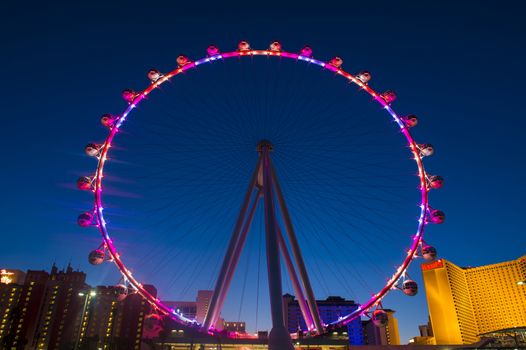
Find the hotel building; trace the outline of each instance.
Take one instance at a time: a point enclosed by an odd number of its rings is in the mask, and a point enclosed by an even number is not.
[[[441,259],[421,265],[433,332],[436,344],[470,344],[479,341],[479,335],[507,328],[522,327],[526,326],[526,286],[521,283],[526,280],[526,255],[515,260],[477,267],[460,267],[445,259]]]

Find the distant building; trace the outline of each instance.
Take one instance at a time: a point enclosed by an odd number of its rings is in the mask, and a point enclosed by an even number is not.
[[[347,300],[338,296],[331,296],[324,300],[317,300],[316,303],[322,320],[326,323],[330,323],[338,320],[339,318],[349,314],[357,309],[360,306],[352,300]],[[285,294],[283,297],[285,323],[287,328],[290,333],[295,333],[299,330],[305,332],[308,330],[305,323],[298,302],[293,295]],[[347,332],[348,337],[351,345],[358,345],[363,344],[363,332],[360,318],[358,318],[349,323],[343,332]]]
[[[394,316],[395,311],[390,309],[384,309],[388,317],[388,321],[386,325],[382,327],[375,326],[371,320],[362,321],[364,344],[369,345],[400,345],[400,339],[398,325],[398,320]]]
[[[433,335],[433,332],[430,319],[429,319],[427,324],[421,325],[418,326],[419,330],[419,336],[414,337],[409,340],[409,344],[418,345],[435,345],[436,343],[435,339]]]
[[[410,339],[409,342],[410,345],[436,345],[434,337],[430,336],[417,336]]]
[[[202,323],[203,323],[209,308],[211,297],[212,299],[213,291],[209,290],[199,290],[197,295],[196,302],[197,309],[196,310],[196,318],[197,322]]]
[[[197,302],[195,301],[163,301],[163,304],[177,311],[178,312],[182,313],[183,316],[190,319],[196,319],[197,315]]]
[[[246,323],[244,322],[238,322],[232,321],[234,322],[228,321],[224,321],[223,324],[223,330],[227,331],[228,332],[233,332],[242,334],[246,333]]]
[[[184,317],[194,320],[194,318],[197,322],[202,324],[205,318],[208,311],[211,298],[212,298],[213,292],[212,290],[198,290],[195,301],[163,301],[163,304],[183,314]],[[224,321],[222,318],[218,318],[218,319],[215,325],[216,329],[222,330]]]
[[[437,344],[470,344],[479,341],[479,335],[502,329],[526,326],[526,286],[517,283],[526,280],[526,255],[516,260],[477,267],[462,268],[445,259],[441,259],[421,265],[433,332]]]
[[[208,310],[213,291],[209,290],[198,290],[195,301],[163,301],[163,304],[175,310],[179,310],[184,316],[190,319],[194,319],[201,323],[203,322]]]
[[[419,325],[419,330],[421,338],[422,337],[431,337],[433,336],[432,331],[432,329],[430,329],[429,325]]]

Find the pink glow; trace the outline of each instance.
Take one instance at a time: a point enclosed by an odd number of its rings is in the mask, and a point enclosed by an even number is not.
[[[299,54],[282,51],[260,50],[248,50],[246,51],[235,51],[204,58],[177,68],[157,80],[136,96],[116,121],[114,127],[110,129],[109,134],[101,147],[99,160],[94,180],[94,187],[96,220],[105,245],[111,258],[129,285],[134,289],[156,309],[161,312],[184,324],[191,324],[196,322],[186,318],[163,304],[144,289],[141,285],[132,275],[122,261],[112,240],[109,235],[103,213],[103,203],[102,199],[104,167],[110,147],[117,132],[133,109],[150,93],[164,83],[183,72],[195,68],[201,64],[214,62],[223,59],[244,56],[272,56],[283,57],[315,64],[345,78],[358,86],[367,93],[388,112],[400,128],[407,141],[417,166],[420,180],[421,202],[420,206],[421,210],[417,231],[412,238],[412,243],[405,259],[390,278],[384,287],[369,300],[354,312],[333,323],[333,325],[344,325],[363,314],[373,307],[377,306],[385,295],[391,290],[405,273],[415,255],[423,237],[425,226],[425,217],[428,210],[428,186],[425,169],[416,144],[408,128],[396,113],[377,92],[354,76],[338,67],[333,66],[322,61],[311,58],[312,51],[309,51],[309,56],[303,56]]]

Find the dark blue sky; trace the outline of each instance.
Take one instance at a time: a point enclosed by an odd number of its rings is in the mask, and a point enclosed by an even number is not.
[[[85,253],[96,244],[97,238],[75,227],[75,216],[89,205],[89,200],[75,192],[70,184],[94,166],[81,155],[85,142],[101,139],[103,132],[97,125],[101,113],[121,111],[124,105],[119,96],[124,87],[146,87],[145,72],[153,66],[166,70],[175,66],[175,57],[181,53],[200,58],[210,42],[226,50],[245,38],[255,47],[266,47],[271,40],[279,39],[288,50],[297,51],[305,44],[311,45],[317,58],[344,57],[344,67],[351,72],[366,69],[373,73],[372,86],[380,90],[395,89],[399,97],[394,106],[401,113],[416,113],[422,121],[414,133],[417,140],[434,143],[437,154],[426,163],[431,171],[446,177],[446,187],[431,196],[431,205],[447,212],[447,224],[430,230],[427,240],[438,248],[440,255],[460,265],[477,265],[515,258],[524,254],[526,239],[522,228],[525,190],[523,133],[526,127],[521,87],[526,75],[525,25],[522,16],[525,7],[519,2],[494,3],[490,2],[380,2],[372,4],[309,4],[303,3],[256,5],[211,3],[187,4],[122,2],[118,4],[4,4],[1,11],[2,53],[0,60],[4,78],[1,96],[2,139],[6,150],[0,179],[4,185],[1,215],[4,244],[0,246],[1,265],[12,268],[45,269],[54,261],[63,266],[69,261],[88,272],[91,284],[107,282],[86,264]],[[417,333],[417,324],[426,322],[427,315],[424,292],[412,300],[393,296],[389,307],[398,310],[403,341]],[[411,271],[414,278],[420,275],[416,264]]]

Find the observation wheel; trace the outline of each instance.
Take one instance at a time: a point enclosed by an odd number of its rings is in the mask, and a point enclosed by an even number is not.
[[[443,177],[426,173],[423,159],[434,154],[433,145],[415,141],[410,131],[419,121],[415,115],[398,115],[392,107],[397,95],[391,90],[381,93],[368,86],[372,75],[367,71],[351,74],[343,69],[343,60],[339,57],[324,61],[313,58],[312,49],[306,46],[297,53],[284,51],[279,42],[273,42],[268,49],[256,50],[243,40],[234,51],[221,53],[215,45],[208,47],[206,57],[193,61],[183,55],[177,56],[177,67],[166,74],[152,68],[147,75],[151,84],[141,91],[126,89],[121,94],[128,105],[120,115],[104,114],[100,121],[109,131],[103,142],[87,144],[84,152],[98,160],[95,174],[77,179],[77,187],[94,193],[94,207],[79,216],[77,222],[81,227],[97,227],[102,237],[102,244],[89,254],[89,262],[95,266],[109,260],[116,265],[123,279],[115,288],[117,299],[122,300],[130,293],[138,293],[160,313],[184,325],[212,334],[218,333],[216,326],[254,223],[259,220],[264,237],[272,327],[268,346],[275,349],[291,339],[283,318],[283,271],[288,275],[289,287],[296,297],[304,323],[311,335],[323,334],[363,316],[371,317],[375,324],[381,326],[387,322],[387,316],[381,307],[381,301],[390,291],[398,289],[410,296],[417,294],[418,286],[407,274],[410,263],[419,256],[430,262],[436,258],[436,249],[423,241],[426,225],[443,223],[446,214],[429,206],[428,193],[443,186]],[[133,232],[133,223],[122,229],[125,214],[159,235],[168,221],[182,221],[177,214],[170,211],[175,205],[178,212],[198,216],[193,227],[204,225],[217,231],[227,227],[231,236],[210,234],[210,243],[219,236],[222,258],[214,273],[213,292],[206,316],[201,320],[189,316],[163,302],[143,285],[151,274],[140,276],[141,260],[130,258],[133,264],[124,261],[124,251],[131,251],[134,244],[145,244],[145,234]],[[311,225],[319,232],[350,231],[344,238],[357,244],[353,237],[362,236],[364,243],[377,241],[372,232],[379,232],[395,242],[407,237],[407,250],[395,252],[400,258],[395,269],[380,278],[381,283],[368,291],[370,298],[361,300],[358,308],[333,320],[323,320],[317,305],[308,261],[300,231],[314,218],[321,218]],[[295,91],[289,99],[271,95],[279,89],[288,92],[291,88],[270,81],[271,88],[264,92],[256,86],[272,74],[262,69],[253,73],[255,60],[260,56],[274,63],[280,73],[292,66],[307,65],[310,75],[316,67],[321,74],[316,79],[344,80],[360,90],[359,94],[383,109],[387,118],[371,120],[359,117],[350,125],[344,124],[353,117],[341,112],[317,111],[310,105],[331,95],[314,92],[312,100],[300,101],[308,94]],[[165,99],[176,111],[170,120],[174,125],[164,122],[157,111],[148,111],[148,104],[154,103],[156,93],[163,94],[167,86],[183,86],[193,70],[213,74],[212,67],[226,65],[230,58],[243,68],[239,93],[229,94],[230,66],[223,68],[226,84],[210,86],[206,93],[181,89],[175,97]],[[160,181],[146,186],[158,203],[172,189],[180,201],[161,205],[162,209],[150,207],[141,199],[136,200],[141,209],[120,214],[113,203],[106,209],[106,196],[121,196],[123,208],[133,201],[134,193],[123,193],[125,186],[140,188],[142,181]],[[372,133],[365,127],[380,122],[400,141],[391,147],[403,153],[413,166],[386,167],[385,141],[377,135],[360,145]],[[417,207],[416,222],[400,224],[392,219],[399,216],[394,193],[404,186],[413,190],[416,200],[406,205]],[[192,200],[201,195],[216,208],[226,208],[228,215],[217,214],[218,219],[209,218],[209,210],[197,215]],[[281,98],[286,106],[303,105],[303,115],[288,107],[275,114],[268,106]],[[131,112],[137,109],[137,114],[145,109],[153,117],[145,124],[134,124]],[[122,248],[112,232],[132,231],[130,240]],[[140,170],[132,182],[117,178],[131,166]],[[307,235],[315,245],[326,246],[325,240],[334,239],[329,232],[323,236]],[[394,238],[390,230],[404,230],[410,223],[415,233]],[[359,250],[345,248],[344,253],[337,254],[342,261],[359,254]],[[246,100],[244,110],[226,100],[225,95]],[[170,256],[161,258],[156,249],[166,244],[160,242],[152,254],[161,268]],[[180,241],[189,238],[190,227],[182,222],[177,230],[185,232]],[[136,162],[122,161],[119,155],[129,153],[132,148]],[[187,116],[201,109],[209,111],[213,117]],[[335,81],[344,94],[354,95],[341,81]],[[192,103],[184,104],[185,94],[197,96]],[[333,105],[345,105],[339,91]],[[120,138],[132,140],[125,147],[115,142]],[[222,89],[225,94],[214,100],[211,93]],[[356,273],[359,283],[367,285],[366,277]],[[194,190],[200,180],[206,184],[198,191]],[[315,84],[302,82],[298,90]],[[224,115],[218,112],[220,104],[227,111]],[[146,141],[139,141],[148,127]],[[416,168],[417,177],[406,176]],[[117,212],[109,220],[106,211]],[[247,74],[256,74],[258,79],[250,79]],[[249,89],[252,96],[240,96]],[[301,195],[289,195],[296,188]],[[340,159],[328,152],[331,147]],[[380,210],[372,207],[381,202]],[[318,270],[318,281],[324,275]],[[166,133],[173,128],[176,135]],[[118,182],[121,192],[114,190]],[[108,167],[115,158],[116,165]],[[197,155],[199,148],[205,155]],[[193,266],[179,266],[189,270]],[[179,158],[168,158],[177,153]],[[202,102],[209,97],[211,103]]]

